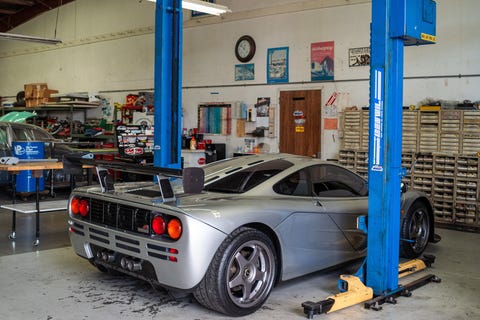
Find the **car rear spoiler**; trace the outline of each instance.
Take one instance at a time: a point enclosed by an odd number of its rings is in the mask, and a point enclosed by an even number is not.
[[[110,192],[114,191],[113,179],[110,174],[108,169],[146,175],[151,175],[156,177],[164,202],[171,201],[175,199],[170,182],[169,177],[182,178],[183,182],[183,188],[185,193],[200,193],[204,185],[204,169],[197,167],[190,167],[181,169],[163,168],[159,168],[149,164],[142,164],[120,161],[109,161],[98,159],[94,159],[91,155],[78,153],[63,155],[62,161],[65,169],[68,174],[69,169],[78,168],[84,166],[91,166],[96,168],[98,179],[103,192]]]

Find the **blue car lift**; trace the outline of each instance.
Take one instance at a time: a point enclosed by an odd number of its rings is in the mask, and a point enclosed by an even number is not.
[[[181,89],[182,85],[182,49],[183,27],[182,0],[156,0],[155,29],[155,56],[154,85],[155,89],[154,102],[155,107],[154,118],[155,127],[154,134],[154,166],[160,168],[181,169],[181,143],[182,109]]]
[[[401,167],[402,135],[402,115],[404,46],[429,44],[436,42],[436,2],[431,0],[372,0],[371,47],[370,88],[369,168],[368,172],[369,184],[369,193],[367,245],[368,250],[366,260],[356,276],[344,275],[340,277],[339,286],[341,293],[316,303],[308,301],[303,303],[304,312],[310,319],[315,314],[326,313],[367,301],[364,307],[379,310],[379,305],[385,302],[395,303],[395,298],[401,295],[409,296],[411,290],[431,281],[440,281],[434,275],[430,275],[404,286],[399,286],[398,278],[427,267],[434,261],[430,258],[418,259],[399,265],[401,178],[405,171]]]

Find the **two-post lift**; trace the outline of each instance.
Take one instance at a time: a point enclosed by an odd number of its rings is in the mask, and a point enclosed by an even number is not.
[[[395,303],[395,298],[401,295],[409,296],[411,290],[431,281],[440,281],[433,275],[428,275],[407,285],[399,285],[398,278],[426,268],[433,262],[427,258],[413,260],[399,265],[400,219],[400,193],[401,178],[404,174],[401,165],[402,135],[402,115],[404,46],[430,44],[436,42],[436,3],[431,0],[372,0],[371,44],[369,134],[369,198],[367,243],[368,247],[366,262],[360,269],[356,276],[342,275],[339,281],[339,287],[342,292],[317,303],[308,301],[303,303],[304,312],[310,319],[315,314],[327,313],[365,301],[365,307],[377,310],[382,308],[378,306],[385,302]]]
[[[430,44],[436,42],[436,3],[432,0],[372,0],[370,96],[369,167],[369,204],[368,217],[368,249],[366,261],[356,276],[342,275],[339,281],[339,287],[343,292],[319,302],[306,302],[302,304],[305,313],[310,319],[315,314],[326,313],[366,301],[366,306],[375,309],[384,302],[394,302],[396,297],[403,295],[409,295],[411,290],[425,283],[436,280],[435,276],[429,275],[408,285],[399,286],[398,278],[428,267],[432,261],[416,259],[399,265],[400,195],[401,178],[404,172],[401,167],[403,77],[404,46]],[[155,40],[155,106],[154,163],[155,167],[181,169],[180,141],[182,120],[181,98],[182,15],[181,0],[157,0],[156,7]]]

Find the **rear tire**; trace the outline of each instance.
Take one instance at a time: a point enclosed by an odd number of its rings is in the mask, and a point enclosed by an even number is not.
[[[422,201],[417,201],[410,207],[403,220],[400,237],[401,238],[400,245],[400,256],[406,258],[411,259],[416,258],[422,254],[426,248],[429,242],[430,232],[432,222],[426,205]]]
[[[194,292],[194,296],[198,302],[206,307],[230,316],[243,316],[254,312],[264,304],[272,289],[277,274],[277,258],[273,243],[265,234],[255,229],[242,227],[238,229],[228,236],[217,251],[206,274]]]

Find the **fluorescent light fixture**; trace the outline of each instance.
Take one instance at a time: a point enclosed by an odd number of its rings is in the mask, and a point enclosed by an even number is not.
[[[29,36],[17,34],[5,33],[1,33],[0,31],[0,40],[17,40],[21,41],[34,42],[48,44],[54,44],[61,43],[62,41],[58,39],[43,38],[39,37]]]
[[[227,12],[231,12],[231,11],[228,7],[204,1],[198,0],[183,0],[182,3],[182,8],[185,9],[192,10],[209,14],[218,16],[222,14]],[[147,0],[152,2],[156,2],[156,0]]]

